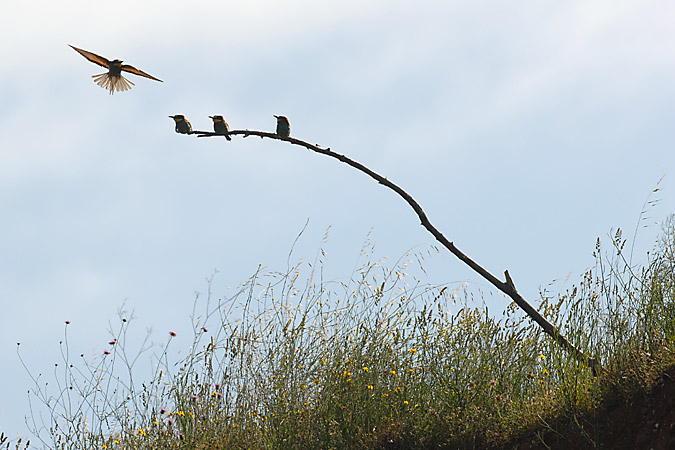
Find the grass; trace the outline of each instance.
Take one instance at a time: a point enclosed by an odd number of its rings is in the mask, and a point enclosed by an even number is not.
[[[172,363],[171,333],[162,348],[151,348],[145,341],[130,357],[126,338],[133,320],[123,311],[108,352],[91,359],[69,355],[66,326],[60,363],[49,386],[39,377],[34,377],[30,423],[42,446],[58,449],[180,449],[250,448],[254,449],[437,448],[475,449],[501,445],[531,428],[558,418],[575,418],[598,406],[609,394],[627,398],[654,379],[673,360],[675,340],[675,217],[669,218],[656,248],[645,267],[634,267],[624,256],[625,241],[618,230],[607,253],[597,241],[597,264],[564,293],[542,292],[539,311],[583,351],[600,359],[607,372],[597,377],[565,353],[512,303],[501,316],[490,314],[478,293],[446,286],[429,286],[407,273],[416,255],[389,267],[379,262],[365,262],[347,283],[327,283],[311,265],[300,264],[283,273],[257,271],[231,298],[196,297],[192,317],[194,339],[184,358]],[[150,380],[139,382],[134,367],[138,360],[155,354]],[[583,437],[592,445],[594,436]]]

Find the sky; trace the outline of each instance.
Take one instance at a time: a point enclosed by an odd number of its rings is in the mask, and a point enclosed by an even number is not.
[[[169,115],[184,114],[196,129],[211,129],[209,115],[222,114],[234,129],[274,130],[275,114],[289,117],[293,136],[349,156],[400,185],[422,205],[432,223],[460,249],[499,277],[507,268],[522,295],[536,305],[540,289],[562,289],[592,265],[596,238],[606,241],[620,227],[631,241],[636,229],[635,262],[652,248],[661,221],[675,211],[675,4],[667,1],[399,1],[165,1],[115,1],[115,9],[99,1],[37,1],[6,4],[0,17],[0,211],[0,310],[4,319],[0,332],[0,430],[12,437],[31,436],[24,424],[32,382],[15,352],[20,341],[22,358],[33,374],[52,371],[68,319],[72,353],[98,354],[105,348],[120,307],[134,312],[137,329],[151,329],[158,342],[175,329],[175,347],[189,346],[190,313],[196,293],[209,289],[205,280],[218,270],[211,288],[216,296],[226,296],[261,265],[273,271],[286,269],[292,244],[307,222],[290,260],[311,260],[324,248],[328,278],[348,280],[366,240],[377,243],[374,257],[396,261],[412,249],[426,253],[435,242],[402,198],[340,162],[279,141],[234,137],[232,141],[177,135]],[[424,281],[486,291],[491,308],[504,308],[506,301],[448,252],[441,251],[426,258]],[[90,78],[104,71],[75,53],[68,44],[128,63],[163,80],[163,84],[128,74],[134,88],[111,96]]]

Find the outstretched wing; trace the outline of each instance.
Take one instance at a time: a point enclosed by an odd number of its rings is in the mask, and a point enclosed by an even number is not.
[[[111,62],[105,58],[88,51],[77,48],[71,45],[68,45],[83,56],[91,62],[103,67],[108,68]]]
[[[128,65],[122,65],[120,70],[124,71],[137,75],[141,76],[157,81],[161,82],[163,81],[146,73],[132,66]]]

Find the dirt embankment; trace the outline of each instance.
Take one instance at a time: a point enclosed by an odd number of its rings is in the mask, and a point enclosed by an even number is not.
[[[648,392],[633,399],[610,407],[603,411],[585,418],[578,418],[575,423],[538,429],[517,442],[504,447],[505,450],[542,450],[546,449],[567,450],[601,449],[614,450],[675,450],[675,367],[671,367],[666,373],[657,380]]]

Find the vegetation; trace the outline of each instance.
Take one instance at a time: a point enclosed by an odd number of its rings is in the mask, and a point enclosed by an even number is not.
[[[409,273],[422,269],[423,258],[414,253],[390,267],[368,260],[369,247],[364,249],[364,261],[347,283],[325,283],[314,265],[299,264],[284,273],[256,272],[232,298],[196,297],[193,316],[194,340],[186,355],[177,363],[170,363],[172,333],[158,353],[151,380],[138,384],[133,366],[138,356],[127,356],[125,341],[132,320],[124,311],[106,354],[73,361],[68,351],[67,332],[63,344],[62,361],[55,372],[56,392],[51,394],[40,377],[36,377],[33,404],[50,412],[44,423],[35,412],[31,424],[44,445],[56,449],[159,449],[274,448],[285,449],[396,448],[483,448],[503,444],[529,429],[556,418],[575,418],[596,407],[611,393],[626,398],[650,382],[672,363],[675,343],[675,215],[665,223],[662,235],[646,266],[632,267],[621,232],[617,230],[608,253],[597,242],[595,264],[576,285],[556,295],[543,291],[538,311],[586,354],[600,359],[606,372],[595,378],[590,369],[571,357],[512,304],[500,315],[490,314],[479,294],[460,287],[426,285]]]

